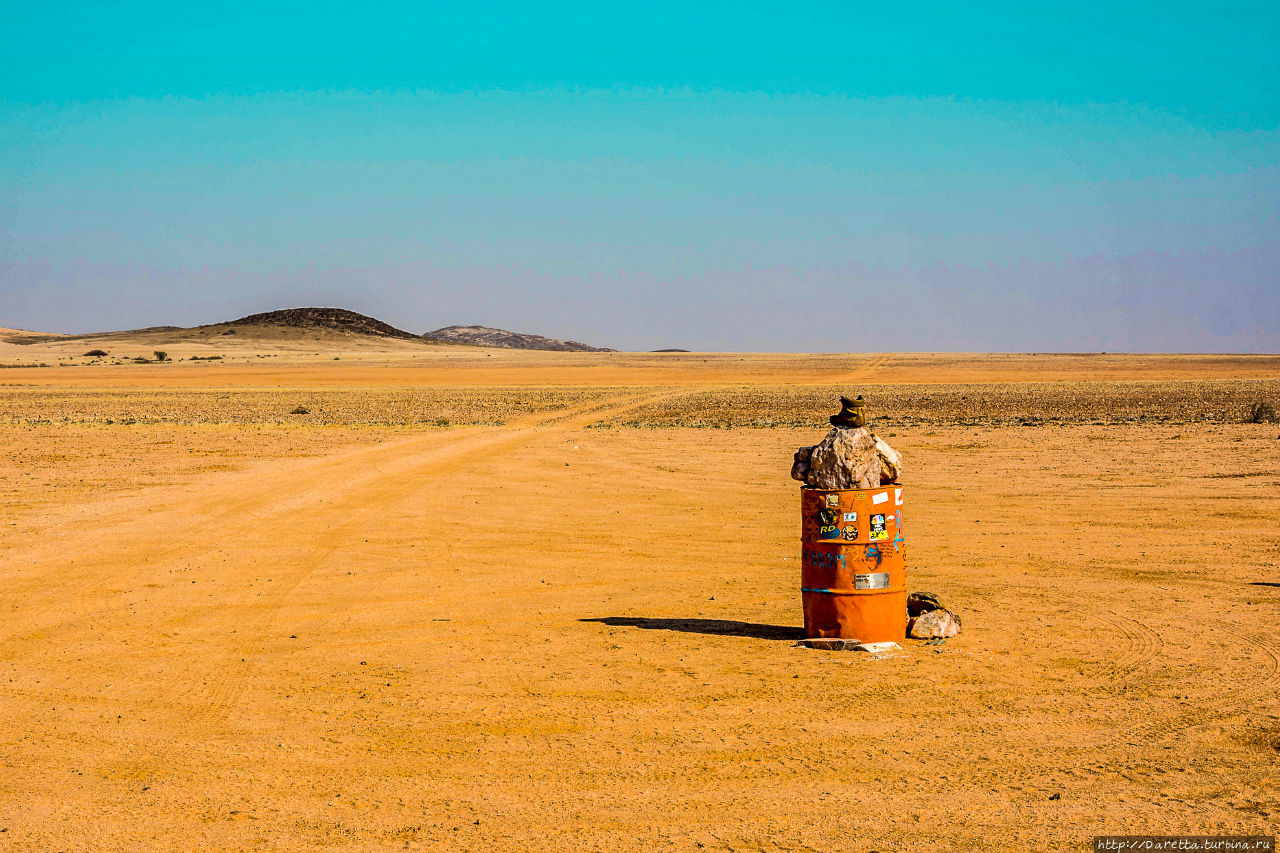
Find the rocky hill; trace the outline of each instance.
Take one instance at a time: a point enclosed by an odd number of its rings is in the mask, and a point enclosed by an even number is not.
[[[319,329],[372,336],[416,340],[418,336],[396,328],[386,323],[350,310],[335,308],[309,307],[278,310],[246,316],[230,322],[216,325],[229,327],[244,326],[278,326],[309,329]]]
[[[455,326],[446,327],[425,333],[422,337],[428,340],[485,347],[491,347],[559,351],[596,352],[610,352],[615,350],[595,347],[579,342],[552,339],[537,335],[517,333],[489,327],[477,326]]]

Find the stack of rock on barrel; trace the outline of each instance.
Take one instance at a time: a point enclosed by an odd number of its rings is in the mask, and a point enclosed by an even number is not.
[[[791,476],[807,484],[801,490],[802,518],[802,590],[806,638],[837,638],[865,643],[897,642],[909,631],[914,638],[944,638],[959,632],[959,618],[946,611],[937,597],[927,593],[906,594],[903,521],[904,489],[899,483],[903,466],[900,455],[867,427],[862,396],[853,401],[841,396],[842,411],[829,419],[833,428],[819,444],[796,451]]]

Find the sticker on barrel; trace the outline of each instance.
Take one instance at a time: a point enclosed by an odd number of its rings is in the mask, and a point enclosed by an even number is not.
[[[834,510],[825,508],[818,511],[817,515],[818,533],[817,538],[821,540],[838,539],[842,536],[838,523],[839,514]]]
[[[885,514],[872,514],[870,517],[870,539],[874,541],[888,539],[886,524],[886,518]]]

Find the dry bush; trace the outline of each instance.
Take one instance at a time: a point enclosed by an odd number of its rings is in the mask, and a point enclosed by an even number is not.
[[[1256,424],[1267,423],[1275,423],[1280,422],[1280,417],[1272,404],[1268,401],[1263,400],[1255,401],[1247,410],[1244,422]]]

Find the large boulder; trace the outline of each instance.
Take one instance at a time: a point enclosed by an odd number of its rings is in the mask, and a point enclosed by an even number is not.
[[[878,487],[881,483],[881,464],[874,437],[866,427],[850,429],[835,426],[822,441],[811,450],[806,481],[810,487],[822,489],[854,489]]]

